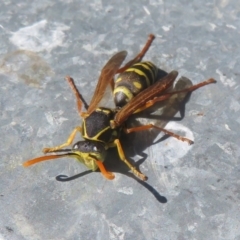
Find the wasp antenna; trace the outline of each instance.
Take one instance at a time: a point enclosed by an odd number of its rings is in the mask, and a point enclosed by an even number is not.
[[[34,164],[44,161],[51,160],[59,158],[68,156],[68,154],[63,154],[61,155],[53,155],[43,156],[36,158],[30,160],[23,163],[24,168],[25,167],[28,167]]]

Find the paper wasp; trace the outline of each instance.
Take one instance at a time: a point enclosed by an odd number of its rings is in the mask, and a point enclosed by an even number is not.
[[[72,157],[83,163],[90,169],[94,171],[99,168],[102,174],[108,179],[114,179],[114,174],[106,170],[103,164],[107,150],[111,147],[117,147],[120,158],[130,169],[136,176],[145,181],[147,177],[136,169],[126,158],[119,139],[122,131],[126,133],[141,131],[154,128],[180,140],[192,144],[192,141],[152,124],[135,127],[127,129],[125,123],[131,115],[144,110],[150,107],[156,103],[170,98],[173,94],[177,94],[183,92],[190,92],[208,84],[217,82],[211,78],[198,84],[179,91],[170,91],[178,74],[178,71],[172,71],[157,80],[157,74],[158,68],[150,62],[140,62],[154,39],[154,35],[150,34],[148,40],[140,53],[121,68],[121,65],[127,55],[127,51],[122,51],[115,54],[106,64],[102,70],[92,99],[89,105],[86,103],[76,87],[72,77],[66,77],[66,78],[76,98],[78,111],[83,120],[82,127],[76,127],[72,132],[66,142],[61,145],[55,147],[42,149],[44,153],[54,153],[65,152],[62,154],[42,156],[28,161],[23,164],[26,167],[39,162],[64,157]],[[112,86],[115,97],[116,108],[112,109],[99,106],[108,85]],[[77,132],[80,132],[84,140],[76,142],[70,150],[64,148],[72,144]],[[120,73],[116,85],[114,82],[114,75]],[[84,105],[87,111],[82,113],[82,105]],[[119,88],[121,81],[124,88]],[[120,92],[120,97],[116,95]]]

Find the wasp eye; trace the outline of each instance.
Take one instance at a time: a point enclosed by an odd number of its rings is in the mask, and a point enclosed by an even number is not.
[[[73,149],[78,149],[78,145],[76,143],[73,147]]]
[[[98,150],[99,149],[95,146],[94,145],[93,149],[96,153]]]

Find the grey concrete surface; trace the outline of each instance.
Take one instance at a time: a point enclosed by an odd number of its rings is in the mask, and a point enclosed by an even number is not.
[[[184,1],[145,0],[135,1],[77,0],[59,1],[23,1],[3,0],[0,4],[0,114],[0,134],[1,138],[0,157],[0,239],[9,240],[67,239],[156,240],[190,239],[233,240],[240,240],[240,135],[240,83],[240,5],[238,0]],[[50,147],[64,142],[73,128],[81,124],[76,108],[75,100],[64,77],[69,74],[74,78],[79,89],[89,103],[101,69],[107,60],[117,51],[128,50],[128,60],[137,53],[144,44],[149,33],[155,33],[156,39],[144,59],[152,61],[164,71],[179,70],[179,76],[185,76],[195,84],[211,77],[217,79],[217,84],[207,86],[194,92],[185,106],[185,113],[182,119],[172,119],[165,128],[194,140],[195,144],[191,146],[169,137],[162,139],[162,132],[152,137],[152,131],[136,134],[123,142],[126,155],[134,161],[141,161],[140,168],[149,178],[145,184],[137,180],[120,161],[114,149],[109,150],[106,166],[115,173],[115,179],[111,181],[105,180],[99,172],[90,172],[82,165],[71,159],[62,159],[45,162],[28,168],[22,168],[22,162],[41,155],[42,147]]]

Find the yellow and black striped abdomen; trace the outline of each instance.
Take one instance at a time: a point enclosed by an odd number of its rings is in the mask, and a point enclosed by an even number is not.
[[[115,83],[114,92],[114,97],[115,105],[118,107],[122,107],[140,92],[148,87],[154,83],[157,79],[158,69],[153,63],[149,62],[141,62],[133,65],[124,72],[119,75]]]

